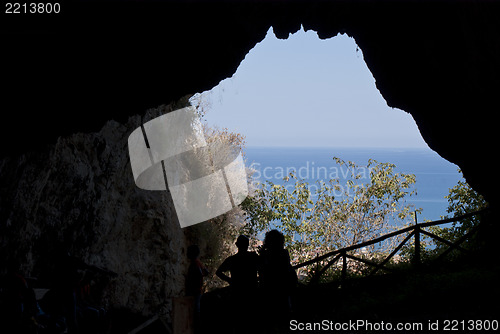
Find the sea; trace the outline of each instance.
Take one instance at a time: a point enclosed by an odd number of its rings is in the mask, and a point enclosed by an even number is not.
[[[346,169],[336,164],[332,157],[340,158],[345,161],[352,161],[361,166],[366,166],[370,158],[380,162],[387,162],[395,165],[395,172],[400,172],[416,175],[416,181],[414,188],[417,194],[407,198],[407,203],[423,210],[417,217],[419,222],[426,220],[438,220],[447,214],[448,200],[444,197],[449,194],[449,189],[455,186],[462,177],[458,170],[458,166],[445,160],[429,148],[336,148],[314,147],[245,147],[246,165],[255,170],[253,175],[254,181],[261,182],[270,181],[276,184],[284,184],[283,177],[293,170],[299,178],[307,181],[310,185],[315,184],[317,180],[327,180],[332,177],[342,177],[346,173]]]

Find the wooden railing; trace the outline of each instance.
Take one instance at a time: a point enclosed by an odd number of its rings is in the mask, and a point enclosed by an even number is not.
[[[483,213],[489,209],[484,209],[460,216],[441,220],[422,223],[418,223],[416,216],[414,225],[384,235],[375,239],[364,242],[333,251],[304,262],[294,266],[294,270],[307,266],[320,263],[331,258],[323,268],[316,270],[311,282],[317,282],[322,275],[342,258],[341,281],[345,281],[347,274],[347,259],[358,261],[374,268],[368,275],[373,275],[382,269],[391,272],[392,268],[386,266],[387,264],[405,244],[407,244],[412,237],[414,238],[414,248],[413,265],[418,268],[421,263],[421,234],[425,235],[441,242],[449,246],[446,250],[437,257],[436,261],[440,260],[455,249],[466,252],[460,245],[478,230],[479,224],[474,227],[459,239],[453,242],[425,230],[422,228],[456,222]],[[393,251],[380,262],[376,262],[350,254],[350,253],[358,249],[379,243],[387,239],[400,235],[406,233],[408,233],[404,240],[398,244]]]

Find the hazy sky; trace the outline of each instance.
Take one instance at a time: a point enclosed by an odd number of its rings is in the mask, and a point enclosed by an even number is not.
[[[203,93],[202,100],[209,104],[206,120],[208,124],[231,129],[246,135],[247,146],[383,147],[427,147],[420,134],[412,117],[402,110],[389,108],[377,89],[372,75],[364,62],[362,52],[358,50],[354,40],[343,34],[327,40],[320,40],[315,32],[302,30],[285,40],[278,40],[271,29],[264,40],[250,51],[232,78],[226,79],[210,91]]]

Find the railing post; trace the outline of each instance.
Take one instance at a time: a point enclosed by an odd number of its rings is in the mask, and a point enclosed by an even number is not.
[[[342,265],[341,280],[342,286],[344,283],[346,278],[347,270],[347,261],[346,252],[344,249],[342,252],[342,259],[343,263]]]
[[[414,265],[417,269],[420,265],[421,261],[421,252],[420,231],[420,227],[418,224],[417,217],[417,213],[415,210],[415,223],[414,236],[415,246],[414,253],[415,251],[414,258]]]

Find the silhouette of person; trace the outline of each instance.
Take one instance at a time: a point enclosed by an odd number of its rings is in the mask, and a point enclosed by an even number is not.
[[[279,322],[283,320],[291,310],[291,305],[290,296],[297,283],[297,277],[295,272],[290,263],[290,257],[288,251],[284,247],[284,237],[282,233],[277,230],[272,230],[266,233],[264,243],[260,255],[261,262],[260,279],[264,302],[264,309],[267,316],[265,319],[268,322]],[[274,314],[274,319],[269,315]]]
[[[238,332],[240,333],[246,330],[250,331],[251,326],[246,326],[246,328],[241,328],[241,323],[248,322],[249,317],[251,319],[255,313],[255,299],[258,283],[258,275],[259,259],[257,253],[248,251],[249,243],[249,239],[246,235],[241,235],[237,238],[236,245],[239,251],[225,260],[216,271],[216,275],[221,279],[229,283],[231,291],[231,326],[235,331],[238,326]],[[225,275],[226,271],[230,273],[230,276]]]
[[[200,306],[201,296],[203,292],[203,277],[208,275],[208,271],[199,259],[200,251],[199,247],[196,245],[190,245],[187,250],[187,256],[190,261],[186,278],[185,285],[186,297],[193,297],[194,317],[194,326],[195,332],[199,332],[200,312]]]
[[[216,275],[221,279],[229,283],[233,290],[241,292],[250,291],[254,291],[257,287],[258,257],[256,253],[248,251],[249,243],[249,239],[246,235],[241,235],[237,238],[236,245],[238,248],[238,253],[227,258],[220,266],[216,272]],[[231,276],[228,276],[224,273],[229,271]]]

